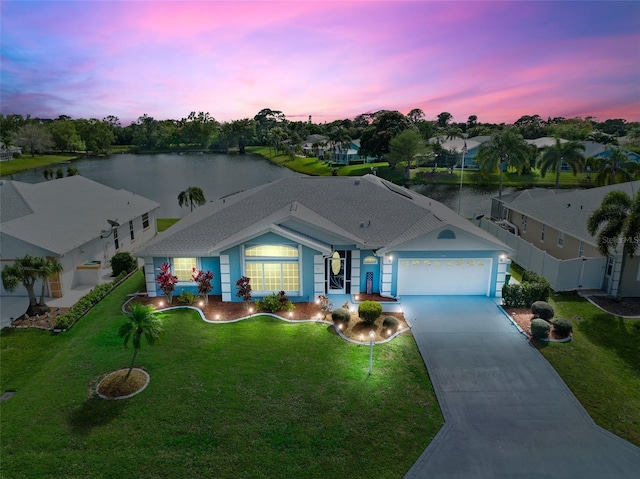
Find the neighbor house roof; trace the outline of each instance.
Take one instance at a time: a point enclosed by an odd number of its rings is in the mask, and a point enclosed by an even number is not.
[[[60,255],[65,253],[99,236],[102,230],[111,228],[107,220],[113,220],[122,224],[160,207],[158,203],[125,190],[116,190],[81,176],[73,176],[34,184],[4,180],[0,181],[1,219],[1,230],[3,235],[8,235]]]
[[[612,191],[620,190],[632,196],[639,191],[640,181],[579,190],[553,190],[535,189],[516,192],[502,198],[507,207],[593,245],[597,245],[595,239],[587,230],[587,219],[593,210],[599,207],[605,195]]]
[[[504,245],[488,234],[436,201],[372,175],[360,177],[294,177],[286,178],[204,205],[158,236],[135,253],[140,256],[212,255],[263,232],[281,228],[288,232],[309,238],[328,249],[334,245],[355,245],[360,248],[375,250],[386,246],[400,244],[427,233],[453,224],[482,238],[494,247],[505,249]]]

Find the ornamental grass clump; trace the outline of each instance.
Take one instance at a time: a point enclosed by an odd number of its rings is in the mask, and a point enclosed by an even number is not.
[[[367,324],[371,324],[381,315],[382,311],[382,307],[380,303],[373,301],[364,301],[359,304],[358,310],[358,314],[361,319]]]

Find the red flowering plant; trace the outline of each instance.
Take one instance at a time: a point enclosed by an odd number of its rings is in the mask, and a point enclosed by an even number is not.
[[[176,283],[178,282],[178,278],[171,273],[170,266],[168,263],[163,263],[159,269],[160,273],[157,275],[156,280],[160,288],[167,298],[168,303],[171,304],[172,300],[172,293],[174,292]]]
[[[203,296],[206,304],[208,304],[208,296],[213,288],[212,281],[214,277],[213,273],[210,271],[204,271],[200,270],[196,272],[196,268],[193,268],[193,272],[192,279],[197,285],[198,293]]]
[[[245,303],[245,306],[248,306],[249,302],[251,302],[252,296],[252,289],[250,283],[250,278],[246,277],[247,276],[243,276],[236,281],[236,287],[238,290],[235,296],[242,298]]]

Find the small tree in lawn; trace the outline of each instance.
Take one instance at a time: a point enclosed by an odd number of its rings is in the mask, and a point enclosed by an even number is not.
[[[149,345],[153,345],[157,342],[162,331],[161,324],[161,320],[155,315],[153,306],[145,305],[134,303],[129,307],[129,321],[121,325],[118,332],[119,336],[123,339],[123,344],[126,349],[130,340],[131,340],[134,350],[132,360],[127,374],[125,380],[128,378],[134,366],[135,360],[138,352],[141,347],[141,342],[143,335]]]
[[[205,272],[201,270],[197,271],[193,267],[193,274],[192,279],[197,285],[198,293],[203,296],[206,304],[208,304],[208,296],[213,288],[212,282],[214,275],[210,270]]]
[[[252,298],[252,289],[250,283],[250,278],[246,277],[247,276],[243,276],[236,281],[236,287],[238,290],[236,296],[241,298],[245,302],[245,306],[251,302]]]
[[[168,303],[171,304],[172,300],[172,295],[175,289],[175,286],[178,281],[177,276],[173,275],[170,270],[170,265],[167,263],[163,263],[160,268],[160,272],[156,278],[159,286],[167,298]]]

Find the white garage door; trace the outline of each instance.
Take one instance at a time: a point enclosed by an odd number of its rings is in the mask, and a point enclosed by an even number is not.
[[[398,268],[398,278],[397,295],[487,295],[489,291],[489,285],[491,274],[492,258],[483,259],[473,258],[445,259],[410,259],[400,258]]]

